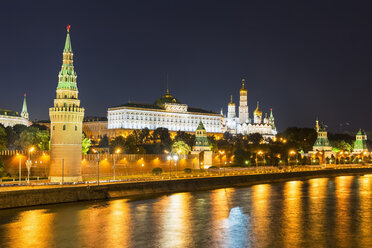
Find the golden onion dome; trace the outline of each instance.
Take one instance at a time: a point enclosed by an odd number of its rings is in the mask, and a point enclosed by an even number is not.
[[[262,116],[262,111],[259,110],[259,102],[257,102],[257,106],[254,112],[254,115],[257,116]]]
[[[173,98],[172,95],[169,94],[169,90],[167,88],[166,93],[167,94],[163,95],[163,98]]]
[[[247,89],[245,87],[245,79],[242,79],[242,89],[241,87],[240,92],[247,92]]]

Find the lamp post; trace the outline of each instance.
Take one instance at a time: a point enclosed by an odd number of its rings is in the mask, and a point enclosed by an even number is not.
[[[100,158],[100,154],[97,150],[93,149],[93,152],[96,153],[97,153],[97,185],[99,185],[99,168]]]
[[[174,164],[175,168],[175,174],[177,177],[177,162],[179,157],[177,155],[173,155]]]
[[[30,181],[30,171],[32,164],[31,158],[31,154],[34,150],[35,149],[34,147],[30,147],[28,150],[28,160],[26,162],[26,166],[28,171],[27,182],[29,185]]]
[[[258,159],[257,155],[261,155],[260,156],[264,155],[264,152],[260,150],[260,152],[259,150],[256,154],[256,166],[258,166]],[[265,157],[264,159],[264,166],[265,164]]]
[[[114,156],[113,161],[113,180],[116,180],[116,156],[115,154],[117,154],[121,152],[121,149],[116,149],[115,152],[116,153],[112,156]]]
[[[220,150],[218,151],[220,155],[220,168],[222,165],[222,157],[225,152],[226,151]]]
[[[19,158],[19,184],[21,184],[21,163],[22,155],[18,154],[17,154]]]
[[[293,150],[292,149],[289,153],[288,160],[288,167],[290,165],[291,155],[298,154]],[[296,166],[297,164],[297,155],[296,157]]]
[[[170,176],[169,177],[171,180],[171,160],[172,158],[169,154],[167,157],[167,160],[169,160],[169,170]]]

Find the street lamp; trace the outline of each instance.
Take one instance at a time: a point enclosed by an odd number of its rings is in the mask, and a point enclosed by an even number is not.
[[[97,153],[97,185],[99,185],[99,168],[100,158],[100,154],[97,150],[93,149],[93,152],[96,153]]]
[[[262,156],[263,154],[263,161],[265,166],[265,156],[264,152],[260,150],[260,152],[259,150],[256,154],[256,166],[258,166],[258,159],[257,155],[258,155]]]
[[[291,155],[295,155],[296,154],[297,155],[297,153],[293,150],[292,149],[289,153],[288,160],[288,167],[290,164]],[[297,164],[297,156],[296,157],[296,166]]]
[[[121,148],[120,150],[119,148],[115,150],[115,153],[113,156],[113,180],[116,180],[116,162],[115,164],[116,160],[116,156],[115,154],[117,154],[121,152]]]
[[[26,165],[28,172],[27,181],[28,185],[30,182],[30,178],[29,180],[30,175],[30,171],[32,164],[31,158],[31,154],[35,149],[34,147],[30,147],[28,150],[28,160],[26,161]]]
[[[218,151],[220,155],[220,167],[222,164],[222,157],[225,152],[226,151],[220,150]]]
[[[173,155],[174,164],[175,168],[175,174],[177,174],[177,162],[179,158],[177,155]]]
[[[169,160],[169,170],[170,176],[169,177],[171,180],[171,160],[172,158],[169,154],[167,157],[167,160]]]
[[[21,184],[21,165],[22,155],[21,155],[17,153],[17,155],[19,158],[19,184]]]

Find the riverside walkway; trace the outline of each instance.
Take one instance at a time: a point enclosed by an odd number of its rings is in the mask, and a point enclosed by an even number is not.
[[[162,173],[160,175],[146,174],[118,175],[114,181],[113,177],[103,176],[99,178],[99,185],[121,184],[139,182],[162,181],[203,178],[224,177],[252,175],[281,174],[297,172],[333,170],[339,170],[363,168],[368,168],[372,169],[372,164],[360,165],[361,164],[354,165],[351,164],[347,165],[333,165],[321,166],[317,165],[297,166],[264,166],[243,168],[239,167],[217,168],[212,168],[205,170],[193,170],[190,174],[183,171],[177,171]],[[76,183],[52,183],[47,180],[39,180],[35,178],[28,183],[23,178],[21,182],[15,179],[8,181],[0,182],[0,192],[21,190],[44,189],[68,187],[73,187],[93,185],[97,185],[97,178],[92,175],[83,176],[84,181]]]

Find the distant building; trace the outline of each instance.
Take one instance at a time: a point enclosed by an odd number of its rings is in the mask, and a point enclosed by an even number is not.
[[[142,129],[147,128],[151,130],[154,130],[158,128],[166,128],[170,131],[179,131],[194,132],[198,126],[199,122],[202,121],[205,127],[206,131],[213,133],[222,133],[221,126],[222,116],[219,114],[197,108],[192,108],[185,104],[183,104],[177,99],[170,95],[168,89],[166,94],[160,98],[153,104],[136,103],[130,102],[118,107],[108,108],[108,129]]]
[[[367,143],[367,136],[365,131],[360,129],[356,135],[356,140],[354,144],[353,154],[358,154],[366,152],[368,152]]]
[[[254,112],[252,118],[249,117],[249,110],[248,105],[247,90],[245,87],[245,81],[246,80],[242,79],[242,87],[240,90],[239,116],[236,116],[236,107],[231,95],[230,103],[229,101],[228,106],[228,110],[227,115],[223,120],[222,132],[229,132],[233,134],[241,134],[245,135],[250,134],[257,133],[261,134],[264,138],[274,138],[277,134],[274,117],[271,108],[269,118],[266,113],[264,117],[262,112],[259,108],[259,104],[257,101],[257,106]],[[221,115],[223,112],[221,109]]]
[[[29,115],[27,110],[26,95],[27,94],[24,94],[24,98],[22,110],[21,114],[19,116],[18,112],[15,112],[11,110],[8,110],[0,109],[0,123],[4,125],[5,127],[9,126],[12,127],[18,124],[28,126],[32,125],[31,124],[31,122],[29,120]]]
[[[208,139],[206,130],[202,122],[203,121],[200,121],[198,127],[195,132],[195,144],[193,148],[193,151],[210,151],[210,145]]]

